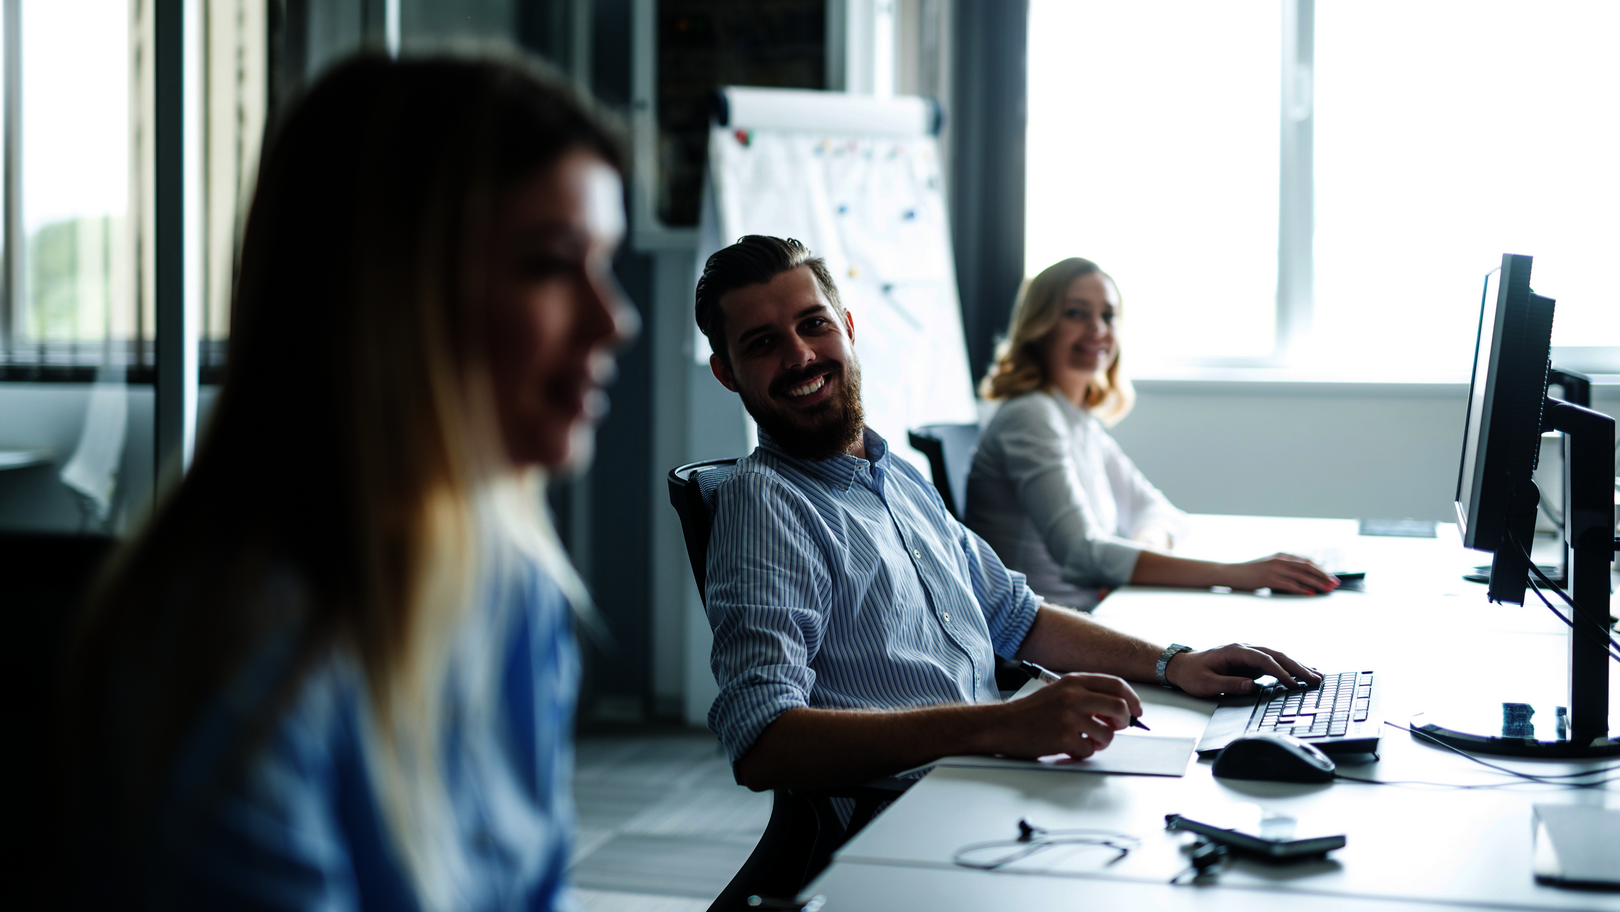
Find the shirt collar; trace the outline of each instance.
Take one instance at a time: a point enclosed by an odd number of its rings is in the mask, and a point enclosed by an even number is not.
[[[1056,402],[1071,425],[1076,424],[1090,417],[1088,410],[1082,409],[1060,392],[1052,389],[1047,389],[1042,391]]]
[[[862,459],[846,453],[824,460],[803,460],[788,454],[762,429],[758,433],[760,447],[791,463],[809,476],[838,489],[847,490],[852,484],[863,468],[870,467],[875,477],[887,468],[888,447],[886,440],[869,428],[863,428],[863,439],[868,458]]]

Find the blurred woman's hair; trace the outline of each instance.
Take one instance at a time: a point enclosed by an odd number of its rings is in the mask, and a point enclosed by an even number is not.
[[[1056,326],[1061,316],[1066,292],[1074,280],[1089,275],[1098,275],[1118,292],[1116,283],[1095,263],[1084,258],[1072,257],[1056,262],[1022,284],[1016,299],[1008,332],[997,345],[995,361],[980,386],[981,397],[992,400],[1005,399],[1048,387],[1051,382],[1041,350],[1041,343]],[[1125,416],[1134,404],[1135,394],[1130,382],[1121,372],[1121,347],[1116,335],[1113,356],[1107,368],[1094,375],[1085,392],[1084,406],[1107,425],[1112,426]]]
[[[333,653],[347,653],[361,670],[375,725],[379,802],[408,872],[429,900],[444,892],[433,845],[443,814],[440,707],[451,639],[492,559],[505,552],[537,560],[581,607],[584,593],[540,504],[542,479],[507,460],[496,417],[487,353],[492,301],[488,256],[498,208],[514,186],[539,177],[569,153],[585,149],[623,172],[620,140],[585,100],[523,61],[485,59],[361,57],[334,68],[295,104],[267,141],[243,238],[224,382],[191,469],[143,530],[119,551],[98,583],[71,657],[65,714],[68,758],[121,757],[117,807],[103,809],[132,837],[151,822],[174,762],[202,713],[247,673],[245,664],[291,630],[295,641],[222,776],[240,775],[312,669]],[[286,578],[297,581],[298,599],[269,598]]]

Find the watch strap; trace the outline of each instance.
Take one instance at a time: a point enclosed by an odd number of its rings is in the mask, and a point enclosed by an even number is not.
[[[1157,681],[1162,687],[1172,687],[1166,676],[1166,671],[1169,661],[1175,656],[1181,653],[1194,651],[1191,647],[1174,643],[1164,649],[1157,661],[1155,671]]]

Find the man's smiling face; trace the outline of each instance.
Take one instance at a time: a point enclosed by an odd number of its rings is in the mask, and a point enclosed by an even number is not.
[[[863,424],[859,389],[860,369],[853,350],[853,322],[848,313],[833,306],[806,265],[777,274],[769,282],[750,285],[727,292],[718,301],[723,313],[728,360],[712,354],[710,367],[721,384],[740,395],[748,411],[776,443],[793,456],[806,459],[825,459],[851,450],[860,440]]]

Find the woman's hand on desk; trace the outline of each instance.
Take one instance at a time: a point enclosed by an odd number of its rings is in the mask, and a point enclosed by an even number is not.
[[[1275,592],[1308,595],[1330,592],[1339,585],[1338,579],[1308,559],[1288,554],[1279,553],[1268,557],[1242,563],[1226,564],[1223,575],[1228,580],[1219,584],[1238,590],[1254,590],[1269,588]]]
[[[1080,760],[1108,747],[1114,732],[1128,727],[1131,716],[1141,716],[1142,708],[1136,692],[1122,678],[1104,674],[1075,673],[1063,675],[1060,679],[1023,698],[998,705],[997,719],[984,733],[980,752],[1029,758],[1063,753]]]
[[[1255,689],[1255,678],[1266,675],[1273,675],[1283,684],[1293,686],[1304,684],[1315,686],[1322,682],[1321,674],[1277,650],[1234,643],[1214,649],[1179,654],[1171,658],[1165,669],[1165,675],[1172,685],[1194,696],[1211,697],[1222,694],[1249,693]]]

